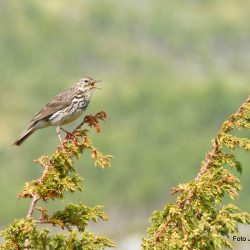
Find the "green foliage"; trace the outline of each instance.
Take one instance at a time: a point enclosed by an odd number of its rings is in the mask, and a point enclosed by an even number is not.
[[[114,243],[108,238],[97,236],[92,233],[87,232],[86,228],[90,221],[97,222],[98,219],[107,220],[107,215],[101,211],[102,207],[98,205],[92,208],[82,203],[78,204],[69,204],[62,210],[57,211],[52,215],[43,207],[36,205],[39,200],[45,201],[64,198],[65,192],[69,191],[74,192],[83,190],[82,182],[83,178],[78,174],[74,166],[74,161],[79,158],[84,150],[91,150],[91,156],[95,163],[102,168],[111,167],[110,161],[112,156],[103,154],[96,149],[88,136],[88,130],[79,130],[83,124],[96,128],[97,132],[100,132],[99,120],[103,120],[107,117],[103,111],[93,116],[86,116],[83,122],[72,132],[67,134],[62,144],[57,148],[55,153],[50,156],[43,156],[34,161],[43,167],[43,171],[42,176],[38,179],[25,184],[24,190],[17,196],[20,198],[28,198],[32,199],[28,213],[27,218],[17,219],[3,231],[0,234],[4,238],[4,242],[0,247],[0,249],[30,249],[39,250],[48,249],[77,250],[85,249],[89,250],[100,249],[107,247],[113,247]],[[65,233],[61,233],[52,234],[48,229],[39,227],[38,225],[48,224],[60,227]],[[36,210],[40,214],[39,217],[33,215]]]
[[[226,167],[230,167],[240,172],[242,171],[242,167],[235,157],[235,149],[239,148],[249,152],[250,146],[250,139],[236,136],[231,134],[235,130],[244,129],[248,130],[250,127],[250,96],[239,110],[226,121],[213,141],[213,145],[212,151],[208,153],[199,173],[194,180],[185,184],[181,184],[171,190],[173,194],[179,193],[175,203],[167,204],[163,210],[159,212],[154,212],[154,216],[151,219],[152,224],[148,231],[147,237],[143,239],[143,249],[148,250],[180,249],[184,250],[215,249],[221,249],[225,247],[233,248],[225,237],[229,237],[229,235],[238,231],[237,223],[250,224],[250,214],[246,212],[242,212],[239,208],[231,204],[223,205],[223,199],[226,195],[235,200],[241,187],[239,179],[234,176]]]
[[[66,228],[71,231],[71,226],[75,226],[81,232],[83,232],[88,224],[90,220],[97,222],[98,218],[101,218],[102,220],[106,220],[108,219],[106,215],[99,209],[103,208],[101,206],[97,206],[93,208],[90,208],[81,203],[79,204],[71,204],[67,205],[65,209],[62,211],[58,211],[50,218],[49,219],[52,224],[57,224],[61,226],[62,228]]]
[[[80,250],[84,249],[89,250],[103,249],[106,247],[112,247],[114,246],[113,242],[108,239],[104,237],[100,237],[88,232],[84,232],[79,235],[79,232],[75,230],[71,231],[67,234],[59,233],[51,235],[48,229],[38,229],[35,221],[31,219],[18,219],[12,224],[7,227],[1,234],[5,239],[5,243],[0,246],[1,250],[11,249],[15,250],[22,249],[29,249],[42,250],[46,249],[51,250]]]

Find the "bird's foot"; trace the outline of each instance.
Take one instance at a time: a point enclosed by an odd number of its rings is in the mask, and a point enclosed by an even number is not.
[[[68,139],[72,139],[74,141],[78,140],[77,139],[76,135],[72,132],[70,132],[61,127],[60,129],[66,133],[66,137],[64,138]]]

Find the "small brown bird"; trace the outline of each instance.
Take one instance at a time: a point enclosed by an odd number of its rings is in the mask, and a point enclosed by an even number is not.
[[[33,133],[38,129],[44,128],[50,126],[57,126],[56,131],[61,142],[60,132],[61,126],[69,123],[73,121],[79,117],[86,109],[90,101],[93,91],[98,88],[95,85],[97,81],[90,77],[84,77],[79,80],[74,86],[56,96],[37,113],[35,115],[30,122],[27,129],[21,134],[13,144],[16,145],[20,145]]]

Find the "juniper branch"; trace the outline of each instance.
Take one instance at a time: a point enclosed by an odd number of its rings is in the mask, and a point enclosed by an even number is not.
[[[31,202],[25,219],[20,219],[16,220],[3,231],[0,234],[4,237],[5,241],[2,246],[0,243],[0,249],[44,249],[48,246],[52,249],[81,249],[101,249],[114,246],[114,243],[105,237],[100,237],[84,231],[90,220],[96,222],[98,219],[107,220],[107,216],[101,211],[102,207],[98,205],[92,208],[85,205],[83,203],[75,204],[70,203],[62,210],[50,215],[45,208],[36,206],[38,202],[64,198],[65,191],[75,192],[83,190],[82,181],[82,177],[79,176],[73,164],[73,160],[78,159],[84,150],[91,150],[91,157],[95,162],[95,164],[103,168],[111,166],[111,160],[112,156],[103,154],[96,149],[87,134],[89,130],[80,128],[85,124],[89,127],[95,127],[97,132],[100,132],[99,120],[105,120],[106,116],[106,112],[100,112],[95,115],[86,116],[81,124],[71,132],[66,131],[66,135],[61,145],[56,148],[56,152],[50,156],[43,156],[34,161],[42,166],[43,170],[39,178],[25,184],[24,190],[18,196],[18,198],[30,198]],[[36,224],[49,224],[68,230],[68,235],[63,234],[49,235],[49,229],[38,229]],[[40,214],[40,218],[36,219],[34,212],[36,209]],[[78,237],[80,231],[83,236]]]
[[[211,152],[207,154],[206,159],[205,165],[202,167],[195,179],[196,181],[200,181],[199,180],[204,173],[205,173],[212,163],[214,159],[217,155],[217,153],[220,147],[219,141],[222,131],[223,133],[227,133],[231,130],[227,128],[229,127],[225,127],[225,125],[232,125],[238,117],[242,115],[243,112],[246,108],[246,106],[249,102],[250,104],[250,96],[249,96],[235,114],[231,115],[227,121],[223,124],[219,132],[213,141],[212,146],[212,150]]]
[[[179,193],[176,202],[171,204],[167,204],[163,211],[155,212],[151,219],[152,225],[148,230],[148,238],[143,239],[143,249],[148,250],[155,249],[159,250],[166,249],[182,249],[186,250],[203,249],[221,249],[222,246],[231,248],[230,243],[222,237],[227,236],[231,233],[237,232],[237,223],[250,224],[250,214],[243,212],[239,212],[240,209],[231,204],[222,207],[222,199],[226,193],[231,199],[235,199],[240,189],[240,181],[223,166],[228,165],[240,172],[242,167],[233,154],[233,150],[238,147],[250,152],[250,140],[246,138],[239,138],[229,133],[235,129],[250,129],[250,95],[240,108],[224,122],[218,133],[212,142],[212,150],[207,154],[200,170],[194,180],[184,184],[180,184],[176,187],[172,189],[172,194]],[[230,149],[230,153],[225,149]]]

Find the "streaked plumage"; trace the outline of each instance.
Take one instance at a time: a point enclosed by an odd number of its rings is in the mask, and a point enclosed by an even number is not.
[[[37,112],[28,125],[28,127],[17,139],[13,144],[18,145],[22,144],[24,140],[38,129],[44,128],[50,126],[59,126],[64,125],[73,121],[79,117],[86,109],[89,103],[92,94],[95,88],[96,80],[90,77],[84,77],[79,80],[74,86],[67,90],[61,93],[55,97],[38,112]]]

